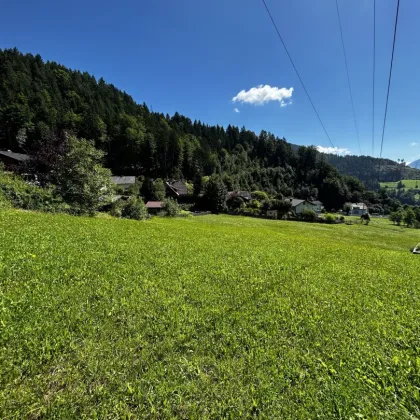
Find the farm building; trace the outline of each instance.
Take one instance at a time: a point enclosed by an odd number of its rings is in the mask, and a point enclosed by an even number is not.
[[[125,190],[129,188],[132,185],[134,185],[136,181],[135,176],[112,176],[111,179],[112,183],[116,184],[119,187]]]
[[[364,203],[351,203],[351,208],[350,215],[358,215],[360,216],[368,213],[368,209],[366,204]]]
[[[290,200],[292,208],[292,211],[297,214],[301,214],[303,210],[310,210],[317,211],[317,206],[311,202],[306,200],[300,199],[291,198]]]
[[[149,201],[146,203],[146,207],[149,213],[151,214],[155,214],[163,210],[164,204],[162,201]]]
[[[26,162],[29,160],[29,155],[25,154],[17,153],[15,153],[9,150],[5,151],[0,151],[0,160],[4,165],[6,169],[13,170],[21,166]]]

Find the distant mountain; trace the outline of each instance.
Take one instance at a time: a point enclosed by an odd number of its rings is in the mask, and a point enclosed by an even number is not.
[[[410,163],[408,166],[412,168],[419,169],[420,169],[420,159],[416,160]]]

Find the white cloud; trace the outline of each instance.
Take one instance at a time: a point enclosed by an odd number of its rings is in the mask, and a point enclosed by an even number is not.
[[[233,111],[236,113],[240,113],[239,109],[238,108],[234,108]]]
[[[351,154],[350,153],[349,149],[345,148],[333,147],[328,147],[318,146],[316,147],[319,152],[330,154],[347,155]]]
[[[246,103],[256,105],[262,105],[268,102],[273,101],[279,101],[281,106],[284,107],[291,103],[291,100],[294,88],[290,87],[289,89],[285,88],[272,87],[269,85],[261,85],[252,88],[247,91],[243,90],[238,93],[232,100],[234,102]]]
[[[419,143],[415,142],[412,142],[411,144],[410,142],[410,146],[415,146]]]

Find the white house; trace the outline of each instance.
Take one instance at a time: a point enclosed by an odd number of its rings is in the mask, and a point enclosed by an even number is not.
[[[358,215],[360,216],[368,213],[367,205],[364,203],[351,203],[351,208],[350,215]]]

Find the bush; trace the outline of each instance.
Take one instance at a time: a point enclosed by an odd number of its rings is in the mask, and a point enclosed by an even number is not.
[[[180,207],[176,201],[170,198],[169,198],[164,201],[164,206],[163,208],[165,212],[166,216],[170,217],[174,217],[180,214],[181,209],[180,208]]]
[[[324,217],[325,222],[329,224],[331,224],[335,223],[335,216],[331,214],[326,214]]]
[[[361,217],[361,219],[363,222],[364,220],[366,225],[368,225],[370,222],[370,217],[369,213],[365,213],[367,214],[363,214]]]
[[[189,217],[191,216],[191,212],[190,211],[186,211],[181,209],[178,215],[178,216],[183,217]]]
[[[112,204],[109,212],[111,216],[118,218],[121,218],[125,202],[124,204],[123,200],[118,200],[112,203]]]
[[[127,201],[122,208],[121,213],[121,217],[130,219],[139,220],[145,219],[147,216],[147,209],[144,203],[140,198],[130,197]]]
[[[10,202],[4,195],[2,191],[0,189],[0,210],[8,209],[12,207],[12,206]]]
[[[136,181],[136,183],[129,186],[125,192],[124,190],[122,194],[124,194],[126,193],[127,195],[138,196],[140,195],[140,186]]]
[[[179,207],[181,211],[183,211],[190,212],[194,206],[194,204],[188,203],[182,203],[184,204],[179,204]]]
[[[26,183],[22,178],[16,175],[0,172],[0,193],[3,198],[1,199],[3,202],[2,207],[7,205],[17,208],[28,210],[33,210],[51,212],[65,212],[69,211],[69,206],[64,203],[62,198],[57,193],[55,189],[51,187],[47,188],[42,188],[33,184]]]
[[[409,208],[405,211],[404,215],[404,219],[403,217],[404,222],[408,227],[412,225],[413,225],[414,221],[416,221],[416,215],[412,209],[410,208]]]
[[[393,222],[395,224],[400,225],[404,218],[404,212],[401,208],[400,210],[393,212],[391,212],[389,216],[389,220]]]
[[[374,214],[380,214],[380,215],[384,214],[384,207],[379,204],[375,204],[369,208],[369,213]]]
[[[239,210],[239,211],[245,208],[245,203],[243,198],[239,196],[235,196],[226,201],[226,206],[227,204],[228,209],[232,211]]]
[[[260,202],[269,200],[268,195],[263,191],[253,191],[251,194],[252,198],[256,200],[260,201]]]
[[[161,179],[159,178],[155,180],[154,185],[154,196],[151,198],[158,201],[163,201],[166,195],[166,190],[164,181]]]
[[[314,222],[317,218],[317,216],[316,212],[310,209],[304,209],[300,215],[301,218],[306,221]]]
[[[261,202],[256,199],[252,199],[247,205],[247,208],[250,209],[260,209],[262,205]]]
[[[187,191],[189,195],[193,195],[194,193],[194,184],[187,182],[185,182],[186,188],[187,186]]]

